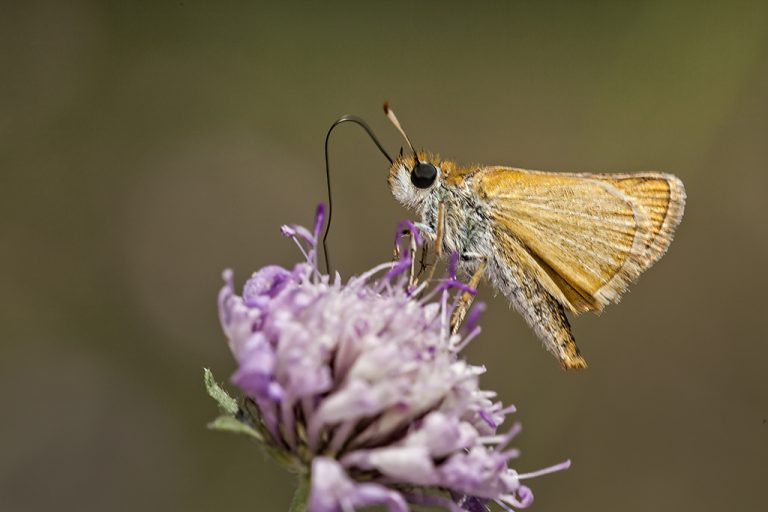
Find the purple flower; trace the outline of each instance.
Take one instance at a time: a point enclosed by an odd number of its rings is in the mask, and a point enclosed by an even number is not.
[[[508,446],[520,429],[519,424],[497,431],[515,407],[504,407],[493,392],[480,390],[478,379],[486,369],[466,363],[458,352],[479,333],[476,312],[470,312],[466,335],[450,335],[448,320],[458,295],[468,287],[457,280],[452,259],[448,278],[433,285],[413,285],[409,271],[414,250],[402,250],[400,261],[382,264],[343,283],[339,276],[322,275],[316,264],[316,250],[324,213],[319,206],[313,232],[299,226],[284,226],[282,232],[296,242],[306,259],[290,270],[271,265],[254,273],[237,296],[231,271],[224,272],[225,284],[218,297],[221,322],[238,367],[231,381],[243,391],[247,399],[236,415],[240,422],[247,423],[277,458],[311,477],[308,511],[339,512],[376,504],[396,512],[409,510],[409,503],[439,506],[449,510],[486,510],[492,500],[506,509],[528,507],[534,496],[521,480],[569,467],[569,461],[532,474],[520,474],[507,465],[519,452]]]

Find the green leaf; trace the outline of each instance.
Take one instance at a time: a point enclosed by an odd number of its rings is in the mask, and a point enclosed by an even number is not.
[[[234,399],[216,383],[212,373],[209,369],[205,368],[204,371],[204,381],[207,392],[218,404],[223,411],[233,415],[237,414],[239,410],[236,400]]]
[[[207,425],[209,429],[214,430],[243,434],[253,437],[259,441],[263,441],[262,435],[257,431],[248,425],[231,416],[225,415],[227,416],[220,416]]]

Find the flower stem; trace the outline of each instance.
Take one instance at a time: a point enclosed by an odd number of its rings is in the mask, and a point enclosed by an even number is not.
[[[298,486],[294,494],[290,507],[289,512],[306,512],[308,509],[308,502],[310,486],[310,479],[308,474],[300,474],[298,477]]]

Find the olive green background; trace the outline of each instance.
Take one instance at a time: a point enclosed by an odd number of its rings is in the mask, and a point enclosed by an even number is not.
[[[532,481],[537,511],[764,510],[768,447],[768,334],[766,304],[768,239],[768,5],[764,2],[580,2],[287,4],[188,2],[3,2],[0,8],[0,458],[0,509],[11,511],[287,510],[294,482],[245,439],[205,430],[217,410],[202,388],[202,368],[209,365],[223,382],[235,368],[218,324],[215,302],[224,267],[234,268],[239,283],[263,264],[293,265],[300,255],[278,232],[284,222],[310,223],[315,205],[325,197],[322,150],[326,130],[337,117],[350,112],[366,117],[392,153],[402,142],[381,113],[381,102],[388,99],[416,144],[458,161],[569,171],[664,170],[682,177],[689,195],[686,213],[670,251],[615,307],[573,320],[575,334],[591,368],[576,374],[564,374],[519,317],[486,286],[480,294],[489,304],[482,334],[466,353],[471,362],[488,366],[482,384],[518,407],[524,430],[517,442],[524,454],[514,465],[524,472],[572,458],[571,470]],[[362,131],[348,124],[333,134],[335,225],[330,237],[335,266],[346,276],[389,259],[395,222],[409,215],[392,198],[385,183],[387,164]]]

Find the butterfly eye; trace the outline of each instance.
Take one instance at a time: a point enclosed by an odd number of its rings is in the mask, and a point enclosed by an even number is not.
[[[423,162],[418,162],[411,171],[411,182],[418,188],[425,189],[431,186],[437,178],[437,169],[431,164]]]

